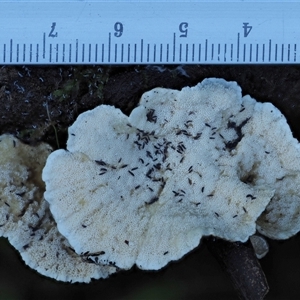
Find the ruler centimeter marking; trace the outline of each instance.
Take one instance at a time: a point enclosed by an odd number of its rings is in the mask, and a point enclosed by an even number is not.
[[[13,0],[0,2],[0,64],[7,65],[22,64],[170,64],[300,64],[300,0],[282,2],[278,0],[273,1],[243,0],[228,1],[224,0],[164,1],[153,0],[125,1],[40,1],[20,1]]]

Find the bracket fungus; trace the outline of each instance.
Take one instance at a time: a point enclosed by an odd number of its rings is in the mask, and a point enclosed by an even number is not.
[[[59,231],[65,236],[78,254],[83,255],[97,263],[112,265],[128,270],[135,264],[142,269],[160,269],[169,262],[180,258],[198,245],[202,236],[212,235],[231,241],[246,241],[258,229],[261,233],[274,238],[286,238],[300,230],[299,212],[300,206],[298,186],[292,180],[297,179],[299,184],[300,157],[299,144],[293,137],[283,115],[270,103],[258,103],[249,96],[242,97],[240,87],[234,82],[213,78],[205,80],[194,87],[185,87],[181,91],[157,88],[143,94],[139,104],[128,117],[112,106],[103,105],[81,114],[70,128],[67,149],[54,151],[48,158],[42,175],[46,185],[45,198],[49,203]],[[291,205],[291,209],[284,208],[287,200]],[[288,221],[292,213],[294,225]],[[276,218],[276,227],[269,226]]]
[[[82,282],[88,282],[93,278],[104,278],[117,270],[113,267],[92,264],[88,261],[75,253],[66,239],[58,232],[56,224],[51,215],[48,203],[43,199],[44,185],[41,176],[46,160],[52,149],[49,145],[43,143],[37,146],[31,146],[23,144],[17,139],[10,135],[2,135],[0,138],[0,236],[7,237],[10,243],[19,251],[22,258],[28,266],[36,270],[43,275],[63,281]]]

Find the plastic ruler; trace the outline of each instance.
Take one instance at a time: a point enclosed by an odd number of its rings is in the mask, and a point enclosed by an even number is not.
[[[21,64],[36,64],[40,65],[57,64],[201,64],[300,64],[300,0],[289,1],[227,0],[160,1],[156,0],[122,1],[62,1],[54,0],[50,1],[16,0],[6,1],[0,0],[0,65]]]

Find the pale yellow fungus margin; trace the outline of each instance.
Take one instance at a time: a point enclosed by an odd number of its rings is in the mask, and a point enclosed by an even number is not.
[[[61,281],[76,282],[88,282],[93,278],[105,278],[116,271],[114,267],[98,265],[76,254],[66,239],[57,230],[56,224],[51,215],[48,204],[43,197],[44,189],[45,191],[44,183],[41,178],[41,174],[47,158],[52,150],[50,146],[44,143],[34,146],[27,145],[22,143],[11,135],[2,135],[0,138],[0,236],[7,237],[12,245],[20,252],[22,258],[28,266],[34,269],[44,275]]]

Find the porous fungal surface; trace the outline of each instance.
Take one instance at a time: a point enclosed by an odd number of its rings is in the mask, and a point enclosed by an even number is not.
[[[252,117],[252,125],[249,129],[253,136],[241,144],[241,150],[245,149],[249,149],[248,153],[251,158],[251,179],[249,184],[262,184],[275,187],[275,193],[269,205],[257,221],[257,228],[260,233],[274,239],[286,239],[299,232],[300,228],[300,145],[298,141],[292,137],[292,133],[283,115],[272,105],[268,103],[265,104],[257,103],[255,107],[255,112]],[[264,153],[254,150],[264,145]],[[257,140],[253,137],[264,135]],[[259,123],[259,128],[253,125]],[[255,147],[251,146],[255,142]]]
[[[50,146],[46,144],[41,144],[35,147],[23,144],[17,139],[10,135],[2,135],[0,138],[0,236],[7,237],[12,245],[20,252],[21,256],[27,265],[44,275],[61,281],[82,282],[88,282],[93,278],[105,278],[111,273],[116,271],[115,267],[103,266],[93,264],[76,254],[67,241],[57,230],[56,224],[51,215],[48,204],[43,197],[43,193],[45,189],[44,184],[41,178],[41,174],[47,158],[52,150]]]
[[[95,261],[127,269],[135,264],[142,269],[159,269],[169,262],[180,258],[198,245],[202,236],[212,235],[232,241],[245,241],[256,231],[256,219],[265,211],[258,224],[259,231],[279,237],[283,225],[286,238],[299,230],[299,192],[290,179],[299,179],[299,144],[293,137],[283,115],[270,103],[258,103],[249,96],[242,97],[240,87],[234,82],[212,78],[205,80],[194,87],[185,87],[181,91],[159,88],[153,89],[143,95],[137,108],[127,117],[118,109],[105,105],[83,113],[69,129],[68,150],[57,150],[50,155],[43,171],[43,179],[46,183],[45,197],[61,232],[68,240],[77,253]],[[293,203],[291,209],[278,209],[277,205],[284,207],[286,202]],[[270,229],[268,224],[279,219],[276,230]],[[294,224],[288,220],[292,212]],[[281,224],[281,217],[289,225]]]

